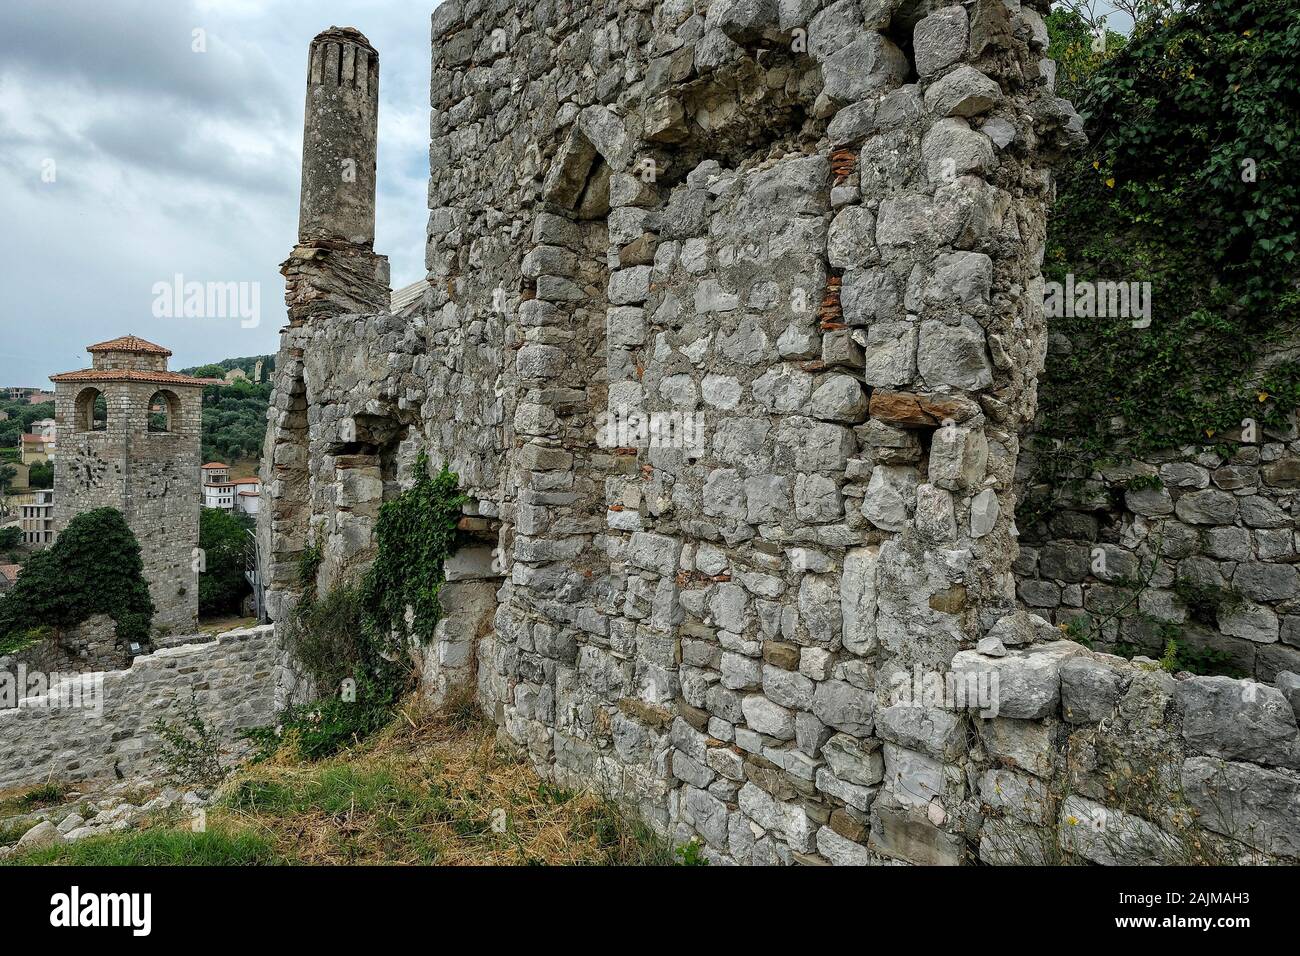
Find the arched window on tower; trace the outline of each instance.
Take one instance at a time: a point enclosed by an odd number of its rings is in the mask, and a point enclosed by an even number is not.
[[[179,402],[175,394],[169,391],[160,390],[154,393],[149,402],[148,415],[148,431],[152,433],[162,433],[174,431],[177,424],[177,415],[179,411]]]
[[[100,391],[92,387],[88,387],[78,394],[75,403],[76,428],[79,432],[102,431],[107,430],[108,411],[106,399]]]

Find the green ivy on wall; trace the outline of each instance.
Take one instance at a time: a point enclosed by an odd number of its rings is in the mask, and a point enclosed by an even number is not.
[[[411,660],[404,645],[394,646],[394,635],[430,641],[442,612],[438,594],[445,580],[444,563],[458,547],[457,529],[466,497],[458,490],[458,477],[445,468],[431,475],[427,456],[422,452],[416,460],[414,485],[382,505],[376,527],[377,557],[358,582],[337,583],[326,595],[316,595],[316,577],[324,555],[314,542],[305,551],[299,567],[304,593],[292,615],[281,624],[281,635],[293,659],[315,686],[319,699],[309,704],[293,706],[281,715],[279,730],[267,728],[248,733],[264,757],[289,741],[303,759],[320,759],[363,739],[385,725],[413,683]],[[407,607],[414,612],[408,627]]]
[[[431,638],[441,612],[438,596],[444,577],[444,562],[456,549],[458,523],[467,497],[458,491],[458,477],[444,466],[436,476],[429,473],[427,454],[421,453],[415,464],[415,485],[382,506],[377,525],[378,556],[367,572],[362,584],[362,598],[377,630],[384,635],[395,629],[406,633],[406,608],[414,610],[409,632],[427,641]]]
[[[0,600],[0,637],[42,626],[61,631],[75,627],[95,614],[105,614],[114,619],[116,636],[122,643],[144,643],[149,640],[154,607],[144,575],[140,546],[121,512],[109,507],[86,511],[74,517],[50,548],[32,554],[14,586]]]
[[[1112,33],[1101,52],[1084,22],[1061,9],[1050,16],[1051,55],[1061,63],[1059,89],[1085,116],[1090,146],[1058,175],[1044,267],[1047,282],[1088,281],[1151,282],[1150,325],[1124,317],[1048,317],[1054,344],[1040,386],[1040,413],[1030,445],[1038,466],[1030,487],[1062,489],[1102,464],[1188,443],[1215,444],[1251,418],[1262,428],[1281,427],[1300,402],[1300,366],[1294,360],[1260,361],[1297,343],[1297,217],[1300,201],[1300,0],[1208,0],[1188,3],[1184,12],[1141,18],[1127,42]],[[1032,493],[1022,507],[1032,521],[1047,505]]]

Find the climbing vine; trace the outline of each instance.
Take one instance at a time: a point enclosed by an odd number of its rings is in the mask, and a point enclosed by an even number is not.
[[[1188,443],[1215,444],[1251,418],[1260,428],[1281,427],[1300,402],[1300,366],[1285,349],[1296,344],[1296,257],[1300,187],[1295,168],[1300,152],[1300,0],[1201,0],[1180,12],[1141,18],[1127,42],[1112,33],[1101,52],[1082,20],[1062,9],[1049,18],[1053,57],[1062,64],[1061,87],[1085,116],[1090,146],[1059,176],[1044,265],[1045,280],[1065,284],[1067,280],[1151,282],[1149,325],[1123,317],[1048,317],[1054,344],[1040,386],[1040,413],[1030,445],[1037,467],[1030,486],[1060,490],[1102,464]],[[1033,521],[1047,507],[1040,495],[1029,495],[1021,518]]]
[[[421,452],[415,464],[415,484],[382,506],[376,528],[377,557],[358,583],[341,583],[318,597],[314,585],[324,554],[314,542],[306,549],[300,567],[305,593],[281,631],[290,655],[315,688],[319,698],[311,704],[292,706],[281,715],[279,729],[258,729],[246,735],[265,757],[289,741],[303,759],[320,759],[365,738],[386,724],[413,682],[413,672],[404,639],[410,635],[424,641],[431,639],[441,612],[439,592],[444,580],[444,563],[457,547],[457,527],[466,497],[458,491],[458,477],[445,468],[431,475],[427,456]]]
[[[382,506],[377,524],[378,556],[362,580],[362,599],[377,630],[384,635],[394,630],[407,632],[406,617],[408,607],[413,613],[408,632],[425,640],[430,639],[441,613],[438,597],[444,578],[444,563],[457,547],[457,528],[466,496],[458,491],[458,477],[444,466],[438,474],[430,475],[427,456],[422,452],[415,463],[415,485]]]

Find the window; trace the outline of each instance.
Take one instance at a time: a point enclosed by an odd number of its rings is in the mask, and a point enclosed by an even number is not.
[[[168,432],[173,431],[177,423],[177,414],[179,410],[179,401],[173,392],[160,390],[154,393],[149,402],[148,415],[148,432]]]
[[[75,403],[76,430],[80,432],[103,431],[107,429],[108,408],[105,397],[99,390],[92,387],[88,387],[78,394]]]

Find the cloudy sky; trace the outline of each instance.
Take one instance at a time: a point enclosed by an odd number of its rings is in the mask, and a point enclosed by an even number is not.
[[[295,239],[307,44],[316,33],[333,24],[360,28],[381,53],[379,181],[376,250],[390,258],[394,288],[422,279],[428,156],[429,0],[0,0],[0,385],[45,385],[49,374],[88,366],[85,345],[130,332],[172,348],[174,369],[230,357],[275,352],[284,316],[279,269]],[[178,273],[187,281],[259,283],[260,323],[247,329],[239,318],[155,318],[155,283],[172,282]]]

